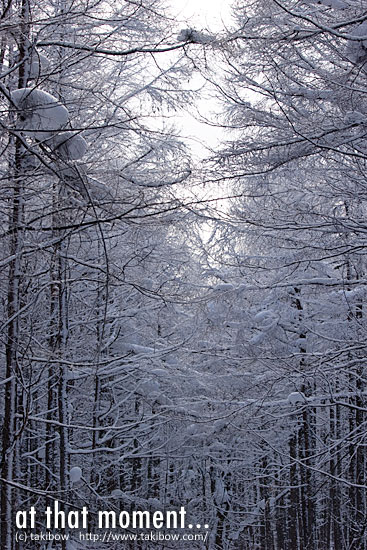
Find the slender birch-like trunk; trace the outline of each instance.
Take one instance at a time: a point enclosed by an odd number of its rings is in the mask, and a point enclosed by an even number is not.
[[[11,258],[8,275],[7,306],[7,330],[5,347],[6,379],[4,402],[4,421],[2,437],[1,474],[2,481],[1,486],[0,508],[1,512],[1,529],[0,546],[6,550],[12,550],[15,544],[13,534],[13,510],[14,500],[12,482],[14,478],[14,466],[16,462],[15,454],[17,449],[16,441],[17,425],[16,419],[17,397],[19,373],[22,366],[18,363],[20,291],[20,282],[22,271],[21,262],[23,206],[24,164],[24,147],[20,139],[15,139],[14,156],[14,164],[8,168],[13,176],[13,193],[9,224],[10,241],[9,254]],[[27,58],[29,43],[28,37],[29,33],[30,8],[28,0],[22,0],[20,17],[19,54],[19,59],[23,60]],[[27,85],[27,60],[20,65],[17,86],[21,88]],[[20,120],[23,115],[19,114]]]

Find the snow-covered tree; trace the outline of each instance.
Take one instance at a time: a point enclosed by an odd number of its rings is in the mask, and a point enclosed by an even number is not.
[[[157,449],[170,439],[159,420],[166,403],[161,396],[169,375],[150,374],[151,365],[164,367],[171,351],[182,343],[169,341],[168,329],[162,334],[159,312],[169,297],[174,303],[182,293],[175,282],[180,272],[180,257],[187,258],[187,251],[176,249],[168,230],[173,221],[180,222],[180,191],[190,175],[189,156],[162,115],[190,98],[180,84],[191,72],[182,50],[188,40],[178,41],[159,1],[130,4],[32,1],[24,0],[6,5],[1,22],[2,162],[2,291],[4,298],[2,336],[4,360],[1,367],[3,395],[1,461],[1,547],[11,550],[18,546],[13,535],[14,513],[31,495],[41,507],[56,497],[65,502],[85,483],[84,499],[108,495],[119,488],[138,499],[144,474],[148,480],[147,498],[151,495],[154,476],[161,476],[154,449],[147,456],[145,449],[154,433]],[[120,483],[119,467],[126,458],[126,480]],[[158,125],[157,112],[165,122]],[[167,426],[172,422],[167,412]]]
[[[365,279],[364,244],[366,136],[365,127],[365,11],[363,5],[352,2],[256,2],[236,3],[237,29],[229,37],[222,58],[229,77],[220,86],[227,116],[226,123],[234,130],[234,137],[218,156],[223,178],[230,178],[236,199],[229,214],[230,226],[221,232],[233,243],[230,258],[224,257],[222,275],[232,263],[232,285],[246,295],[246,311],[243,315],[240,348],[245,356],[252,358],[264,377],[262,397],[257,397],[258,406],[256,434],[262,440],[259,460],[251,463],[254,478],[261,479],[258,500],[267,492],[264,506],[258,508],[259,523],[242,531],[243,545],[259,544],[261,548],[364,547],[365,477],[364,424],[365,420],[364,321]],[[253,429],[246,434],[253,447]],[[276,437],[266,429],[271,425]]]

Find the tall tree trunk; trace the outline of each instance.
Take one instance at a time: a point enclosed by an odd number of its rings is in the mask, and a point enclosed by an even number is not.
[[[5,376],[6,380],[4,402],[4,421],[2,437],[1,474],[2,481],[0,502],[1,514],[1,547],[7,550],[12,550],[14,546],[13,527],[13,506],[14,500],[12,484],[14,472],[16,445],[16,413],[18,385],[17,381],[21,366],[18,362],[20,292],[22,233],[23,207],[24,153],[24,147],[20,139],[15,139],[14,165],[10,167],[10,171],[13,175],[13,188],[12,207],[9,224],[10,240],[9,252],[12,259],[9,266],[7,300],[7,332],[5,348],[6,371]],[[29,21],[30,17],[28,0],[22,0],[19,48],[19,58],[23,60],[27,58],[28,48]],[[18,88],[25,88],[27,81],[27,61],[19,66]],[[21,113],[18,119],[22,119]]]

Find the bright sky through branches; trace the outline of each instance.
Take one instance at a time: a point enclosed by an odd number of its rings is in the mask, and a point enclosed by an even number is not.
[[[177,9],[177,19],[188,20],[195,29],[200,30],[207,28],[212,31],[218,31],[222,29],[229,17],[231,5],[230,0],[176,0],[172,0],[173,7]]]
[[[171,0],[172,11],[175,15],[178,22],[182,22],[182,28],[192,28],[199,31],[222,32],[229,23],[231,18],[231,0]],[[194,155],[201,157],[206,155],[205,145],[211,148],[215,148],[223,135],[223,130],[200,122],[189,113],[187,115],[178,117],[177,123],[181,128],[183,136],[186,137]],[[213,120],[213,114],[218,113],[220,109],[218,102],[212,99],[210,92],[206,86],[206,88],[197,102],[197,109],[204,119]],[[204,81],[202,77],[194,77],[192,80],[192,89],[200,89]]]

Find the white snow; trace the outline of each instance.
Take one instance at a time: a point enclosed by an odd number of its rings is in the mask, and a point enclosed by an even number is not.
[[[29,72],[29,79],[36,79],[45,74],[49,66],[49,61],[47,57],[41,54],[37,50],[32,54]]]
[[[213,427],[215,431],[219,431],[228,426],[228,420],[224,419],[220,419],[216,421],[215,420]]]
[[[119,489],[114,489],[111,493],[111,497],[115,498],[115,499],[124,497],[124,492]]]
[[[167,375],[167,371],[163,369],[160,369],[156,368],[151,371],[151,373],[158,376],[162,376],[166,377]]]
[[[366,57],[367,53],[367,22],[366,20],[354,29],[350,31],[350,35],[363,38],[360,41],[356,40],[349,40],[346,47],[346,52],[352,62],[357,63],[361,61]]]
[[[126,352],[132,352],[138,354],[148,354],[155,353],[155,352],[154,348],[143,346],[136,344],[124,342],[121,342],[120,346],[122,347],[120,348]]]
[[[152,380],[147,380],[142,383],[140,387],[141,391],[146,395],[150,395],[161,390],[158,383]]]
[[[214,291],[229,291],[234,289],[234,286],[230,283],[220,283],[214,287],[213,288]]]
[[[16,107],[21,111],[25,119],[21,124],[21,129],[25,129],[25,133],[39,140],[49,139],[54,131],[58,131],[66,125],[69,119],[69,115],[67,109],[53,96],[47,92],[41,90],[29,88],[21,88],[11,92],[11,98]]]
[[[87,143],[82,136],[71,131],[67,131],[60,134],[56,134],[50,141],[50,146],[62,159],[67,160],[78,160],[83,157],[87,150]]]
[[[254,320],[260,327],[260,328],[264,330],[268,330],[272,328],[276,325],[278,321],[278,317],[274,311],[270,310],[264,310],[259,312],[255,315]]]
[[[307,401],[305,396],[303,392],[293,392],[289,394],[287,400],[288,404],[293,405],[305,404],[306,400]]]
[[[206,33],[200,32],[190,28],[182,29],[177,36],[177,40],[180,42],[187,42],[201,44],[207,44],[211,43],[215,40],[214,36],[210,35]]]
[[[69,473],[70,480],[74,483],[79,482],[82,477],[82,471],[80,467],[76,466],[72,468],[71,469]]]
[[[110,192],[108,188],[104,183],[99,181],[94,178],[89,177],[88,179],[88,183],[90,187],[90,193],[93,199],[100,200],[106,199],[107,196],[111,196]]]
[[[218,451],[222,452],[226,450],[227,448],[227,446],[223,443],[215,439],[210,445],[210,450],[213,451]]]
[[[149,505],[158,509],[161,507],[162,507],[162,503],[156,498],[151,497],[147,499],[147,501]]]
[[[188,434],[191,435],[197,435],[195,434],[200,433],[200,427],[196,424],[190,424],[186,429]]]
[[[225,487],[224,484],[223,480],[219,478],[220,479],[216,479],[215,486],[215,490],[213,496],[214,502],[218,505],[220,506],[227,502],[229,502],[229,496]]]
[[[361,40],[362,45],[367,48],[367,21],[364,21],[349,33],[355,36],[362,37],[365,38]]]
[[[345,114],[344,121],[348,124],[353,124],[366,123],[367,120],[365,115],[364,114],[359,112],[360,111],[349,111]]]
[[[330,7],[334,9],[345,9],[349,6],[346,3],[341,0],[320,0],[323,5]]]

